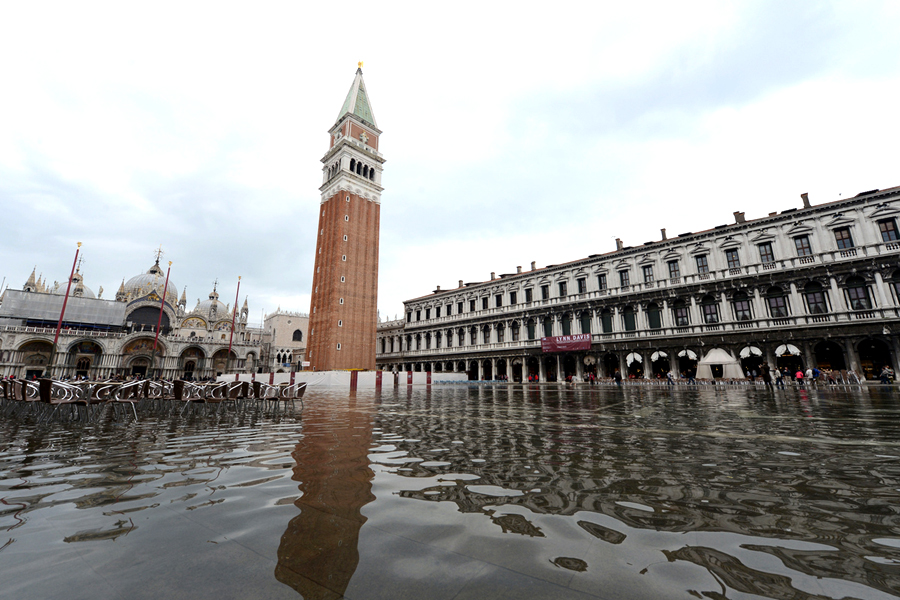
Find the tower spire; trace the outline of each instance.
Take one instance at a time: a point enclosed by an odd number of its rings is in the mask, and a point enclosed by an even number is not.
[[[364,121],[366,123],[377,128],[377,123],[375,119],[363,78],[362,67],[362,61],[360,61],[356,75],[339,114],[337,121],[341,121],[346,114],[352,114]]]

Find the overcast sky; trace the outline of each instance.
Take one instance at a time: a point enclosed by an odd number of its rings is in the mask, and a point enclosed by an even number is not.
[[[360,59],[387,161],[383,176],[379,292],[382,319],[403,313],[402,301],[490,276],[611,251],[618,236],[629,246],[659,239],[663,226],[671,236],[733,222],[733,211],[745,211],[748,219],[801,205],[800,194],[807,191],[814,204],[900,184],[900,2],[779,2],[389,3],[258,3],[6,2],[0,8],[0,275],[11,288],[20,289],[34,266],[50,281],[67,279],[78,240],[83,243],[85,285],[112,298],[122,280],[147,270],[160,243],[179,294],[186,285],[189,309],[218,281],[222,302],[233,303],[238,275],[254,321],[277,308],[308,312],[323,153]]]

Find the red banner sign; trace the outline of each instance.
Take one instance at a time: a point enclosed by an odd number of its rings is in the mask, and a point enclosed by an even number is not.
[[[541,338],[541,344],[542,352],[546,353],[559,352],[566,352],[582,350],[590,350],[592,334],[582,334],[562,336],[546,337]]]

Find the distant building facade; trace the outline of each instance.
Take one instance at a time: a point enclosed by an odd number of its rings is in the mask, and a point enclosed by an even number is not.
[[[900,241],[898,235],[900,188],[895,187],[815,206],[803,194],[803,206],[749,221],[738,211],[734,223],[703,231],[683,234],[635,247],[624,247],[617,239],[617,250],[551,266],[495,276],[486,282],[466,283],[404,302],[405,319],[378,324],[377,363],[384,370],[468,372],[470,379],[492,379],[556,381],[564,378],[611,377],[617,368],[624,377],[661,378],[668,373],[720,377],[761,370],[762,363],[794,370],[814,367],[853,371],[874,379],[885,365],[900,372]]]
[[[384,158],[379,151],[380,131],[377,126],[359,68],[335,125],[330,130],[330,146],[322,160],[324,165],[311,300],[307,357],[313,370],[374,369],[377,305],[381,180]]]
[[[66,292],[66,284],[48,285],[33,273],[21,290],[6,290],[0,302],[0,375],[21,377],[44,376],[64,377],[81,376],[100,380],[115,376],[158,375],[167,378],[201,379],[229,372],[249,372],[258,368],[261,344],[260,335],[253,335],[247,326],[249,308],[246,299],[235,315],[229,305],[221,303],[215,287],[206,299],[187,312],[185,292],[179,299],[173,280],[165,287],[166,274],[157,261],[149,270],[122,282],[113,300],[100,299],[84,283],[81,273],[76,271],[66,308],[56,352],[52,344]],[[159,336],[155,351],[153,347],[158,322]]]
[[[309,315],[304,313],[284,311],[279,307],[275,312],[265,315],[262,331],[262,357],[261,366],[264,372],[286,372],[302,370],[308,337],[309,321]]]

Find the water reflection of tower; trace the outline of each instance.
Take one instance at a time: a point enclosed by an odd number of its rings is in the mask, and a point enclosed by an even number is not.
[[[367,456],[372,442],[372,420],[367,411],[357,411],[355,399],[351,399],[346,411],[337,410],[330,402],[327,408],[308,407],[304,413],[304,436],[292,454],[296,462],[293,479],[300,482],[299,488],[304,494],[294,503],[302,512],[291,520],[280,542],[275,576],[278,580],[295,589],[307,600],[330,600],[342,597],[359,562],[358,543],[360,529],[367,519],[361,513],[361,507],[375,499],[370,489],[373,476]]]

